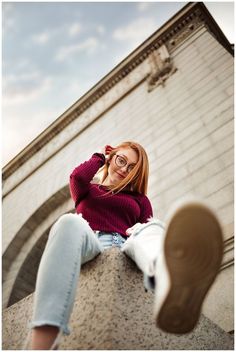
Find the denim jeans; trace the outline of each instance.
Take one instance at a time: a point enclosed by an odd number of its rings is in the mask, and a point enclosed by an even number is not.
[[[77,285],[80,273],[81,265],[91,260],[108,248],[115,246],[120,247],[122,251],[134,260],[138,266],[143,271],[146,278],[154,275],[153,263],[157,254],[157,246],[150,245],[150,240],[147,236],[158,238],[157,232],[162,236],[163,228],[157,220],[151,220],[146,224],[136,224],[130,231],[130,236],[127,240],[118,233],[106,233],[99,231],[93,231],[86,220],[82,216],[82,214],[63,214],[55,223],[51,228],[46,246],[42,256],[38,271],[34,296],[32,320],[28,324],[29,328],[45,325],[50,325],[57,326],[61,334],[69,335],[71,331],[68,324],[74,303]],[[145,236],[141,235],[146,232]]]

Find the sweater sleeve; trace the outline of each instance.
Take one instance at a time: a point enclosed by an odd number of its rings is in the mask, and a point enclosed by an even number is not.
[[[94,176],[97,172],[105,163],[105,155],[101,153],[94,153],[90,159],[89,160],[84,162],[78,166],[74,169],[70,176],[70,190],[71,196],[75,203],[75,207],[79,203],[81,199],[85,196],[88,191],[90,183]]]
[[[144,196],[143,199],[141,206],[141,210],[140,217],[138,222],[142,223],[146,223],[151,216],[153,216],[153,213],[152,206],[148,198],[149,197]]]

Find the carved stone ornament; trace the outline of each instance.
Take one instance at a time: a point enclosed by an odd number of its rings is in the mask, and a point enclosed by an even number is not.
[[[148,88],[148,92],[150,92],[155,88],[160,85],[164,86],[166,80],[173,74],[177,71],[177,69],[174,65],[173,60],[170,56],[168,51],[165,45],[162,45],[161,47],[154,51],[149,55],[149,62],[151,67],[151,71],[147,77]]]

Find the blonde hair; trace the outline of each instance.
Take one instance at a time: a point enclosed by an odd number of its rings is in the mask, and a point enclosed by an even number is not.
[[[111,186],[106,186],[110,191],[106,194],[113,193],[117,193],[126,187],[129,190],[142,194],[147,195],[148,182],[149,170],[149,165],[147,153],[141,145],[135,142],[129,141],[120,144],[112,150],[109,156],[106,160],[105,164],[99,172],[103,173],[101,180],[101,184],[105,180],[108,175],[108,170],[110,161],[114,155],[118,152],[120,148],[131,148],[137,153],[138,157],[138,162],[125,178],[117,185]]]

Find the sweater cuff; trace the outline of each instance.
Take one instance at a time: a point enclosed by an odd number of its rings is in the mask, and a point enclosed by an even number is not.
[[[102,163],[103,166],[105,163],[105,159],[106,161],[105,156],[103,153],[94,153],[93,156],[95,156],[99,157]]]

